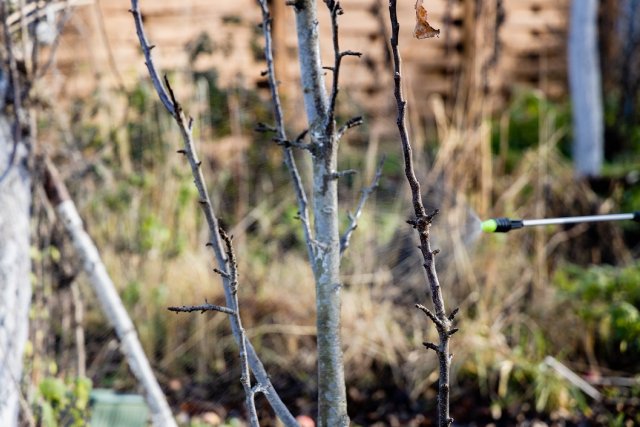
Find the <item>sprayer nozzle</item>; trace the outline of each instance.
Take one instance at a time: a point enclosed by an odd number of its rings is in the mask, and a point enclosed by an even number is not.
[[[482,231],[488,233],[492,233],[496,231],[498,225],[496,221],[494,219],[491,219],[484,221],[481,223],[481,227]]]
[[[482,231],[490,233],[497,232],[507,232],[513,229],[518,229],[523,227],[523,220],[515,220],[508,218],[493,218],[495,219],[490,219],[483,222],[481,224]]]

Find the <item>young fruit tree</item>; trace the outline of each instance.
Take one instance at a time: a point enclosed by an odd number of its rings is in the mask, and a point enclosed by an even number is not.
[[[360,116],[338,123],[336,110],[342,61],[351,57],[360,57],[362,53],[342,49],[339,42],[339,17],[344,13],[340,3],[333,0],[323,0],[331,19],[333,63],[323,67],[320,54],[317,0],[294,0],[285,2],[294,10],[298,45],[298,57],[307,124],[307,128],[295,138],[288,137],[274,66],[271,29],[272,20],[266,0],[257,0],[262,16],[261,26],[264,38],[267,70],[263,73],[268,77],[274,116],[272,124],[258,123],[257,130],[273,134],[273,141],[280,146],[297,202],[297,215],[303,231],[308,259],[315,280],[317,325],[318,426],[349,426],[341,337],[341,262],[368,196],[379,183],[381,166],[369,187],[365,188],[345,230],[340,230],[338,188],[341,178],[356,172],[338,169],[338,154],[340,141],[346,131],[363,123]],[[148,71],[159,98],[180,129],[183,145],[178,151],[189,163],[209,230],[208,245],[212,250],[225,295],[226,306],[204,304],[169,308],[174,311],[186,312],[211,310],[226,313],[229,317],[234,337],[238,346],[242,370],[241,381],[246,395],[246,408],[251,425],[258,425],[255,403],[255,396],[262,393],[285,426],[297,425],[296,420],[275,391],[264,368],[243,329],[238,294],[240,287],[232,240],[220,227],[204,179],[201,162],[194,148],[193,121],[183,110],[167,78],[163,78],[154,63],[151,51],[153,47],[147,39],[138,0],[131,0],[131,10]],[[396,95],[399,109],[398,119],[407,173],[413,196],[415,218],[408,222],[419,232],[424,261],[435,306],[435,314],[421,305],[417,306],[436,324],[440,338],[439,345],[424,343],[429,348],[435,350],[441,362],[440,381],[440,425],[448,425],[451,421],[448,415],[448,370],[450,357],[448,353],[449,336],[456,331],[451,326],[454,314],[446,316],[434,264],[435,250],[430,250],[429,229],[434,213],[427,214],[422,204],[419,185],[413,172],[411,149],[404,124],[404,102],[402,98],[398,46],[398,27],[394,0],[390,7],[394,31],[392,40],[395,62]],[[311,194],[308,196],[294,156],[294,149],[310,157],[312,171]],[[440,33],[429,26],[425,31],[432,29],[432,36]],[[426,11],[419,16],[426,22]]]

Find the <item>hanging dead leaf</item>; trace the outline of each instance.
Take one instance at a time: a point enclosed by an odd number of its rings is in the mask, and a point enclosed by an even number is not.
[[[423,6],[423,0],[417,0],[415,5],[416,15],[416,24],[414,32],[414,36],[419,39],[430,38],[438,36],[439,38],[440,30],[432,27],[427,21],[427,10]]]

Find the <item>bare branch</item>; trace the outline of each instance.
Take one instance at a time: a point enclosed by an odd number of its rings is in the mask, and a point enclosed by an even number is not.
[[[227,273],[220,270],[216,268],[214,268],[213,271],[224,278],[231,280],[231,276]],[[207,244],[208,246],[210,245],[208,244]]]
[[[157,92],[163,104],[172,115],[179,127],[182,137],[184,154],[189,163],[201,203],[200,204],[208,225],[210,237],[209,245],[212,249],[220,271],[230,276],[221,275],[225,295],[226,305],[234,311],[238,312],[237,301],[231,285],[233,275],[228,272],[228,264],[219,229],[218,220],[213,210],[196,151],[192,131],[193,120],[185,116],[166,78],[165,82],[167,89],[162,85],[157,71],[151,59],[151,47],[148,42],[142,24],[140,9],[137,0],[131,0],[132,7],[131,11],[134,18],[138,38],[145,57],[148,70]],[[268,391],[264,394],[277,416],[287,426],[297,426],[295,419],[280,398],[270,381],[268,375],[251,344],[244,335],[240,321],[240,315],[230,316],[231,329],[236,342],[240,348],[241,356],[246,353],[247,361],[257,380]],[[248,410],[251,410],[249,399],[253,397],[251,393],[247,396]]]
[[[435,256],[437,252],[431,250],[429,234],[432,220],[437,212],[427,215],[422,200],[420,185],[416,177],[413,164],[412,150],[406,126],[406,120],[405,116],[406,102],[403,96],[402,89],[401,60],[398,47],[399,24],[397,17],[397,0],[390,0],[389,5],[391,28],[391,45],[394,67],[394,93],[397,105],[397,125],[400,137],[405,166],[405,174],[411,190],[415,219],[408,222],[417,230],[420,241],[420,248],[424,262],[423,265],[426,272],[428,284],[435,311],[434,314],[424,306],[416,305],[436,324],[440,342],[437,353],[439,361],[438,423],[439,427],[448,427],[452,421],[449,415],[449,378],[450,360],[448,353],[450,335],[456,331],[451,332],[451,321],[446,314],[441,289],[435,267]],[[425,344],[429,348],[434,348]]]
[[[276,133],[277,131],[278,130],[274,127],[266,124],[259,122],[255,125],[254,131],[264,133],[268,132],[272,132]]]
[[[225,244],[226,248],[226,252],[228,260],[228,265],[230,270],[229,277],[232,293],[236,298],[236,308],[238,305],[237,298],[236,294],[237,294],[238,279],[237,264],[235,253],[233,249],[232,242],[232,238],[221,228],[219,228],[219,233]]]
[[[137,35],[145,58],[145,62],[154,86],[159,97],[162,103],[169,112],[175,117],[176,115],[175,108],[169,97],[167,92],[163,85],[152,58],[151,51],[155,46],[150,45],[146,37],[138,0],[131,0],[131,12],[134,19]]]
[[[358,116],[350,119],[342,126],[339,129],[337,133],[337,138],[339,141],[344,134],[347,130],[352,128],[363,124],[363,118],[362,116]]]
[[[354,175],[358,173],[358,171],[354,169],[348,169],[346,170],[334,172],[330,175],[330,179],[338,179],[343,177],[348,176]]]
[[[330,68],[333,73],[332,86],[327,118],[326,129],[331,130],[335,127],[335,115],[336,101],[339,90],[339,76],[342,59],[346,56],[354,56],[361,57],[361,53],[349,50],[345,51],[341,51],[339,45],[339,35],[338,16],[344,13],[339,1],[331,0],[323,0],[329,9],[331,17],[332,36],[334,55],[334,65]]]
[[[271,94],[276,124],[277,138],[280,141],[288,141],[285,129],[283,112],[277,82],[275,76],[275,69],[273,57],[273,53],[271,29],[271,17],[268,7],[267,0],[257,0],[262,12],[262,28],[265,41],[265,59],[267,63],[267,73]],[[307,196],[291,148],[300,142],[306,136],[306,131],[297,138],[294,144],[282,144],[284,162],[290,174],[296,197],[298,206],[298,214],[301,220],[309,259],[313,260],[315,255],[314,240],[310,226]]]
[[[309,129],[305,129],[296,137],[295,141],[299,143],[306,137],[309,131]]]
[[[215,311],[235,316],[235,311],[227,307],[220,306],[208,303],[200,305],[186,306],[171,306],[166,308],[170,311],[177,312],[192,312],[199,311],[202,313],[209,311]]]
[[[423,342],[423,345],[428,349],[430,349],[434,351],[438,354],[440,353],[440,351],[437,345],[433,343],[429,342]]]
[[[235,312],[235,316],[240,336],[241,383],[245,393],[245,402],[248,412],[248,418],[252,427],[259,427],[259,425],[255,403],[255,390],[251,387],[250,374],[247,352],[247,339],[245,331],[242,325],[239,309],[239,305],[237,293],[238,289],[238,274],[236,256],[232,244],[232,239],[221,227],[218,230],[221,237],[225,244],[228,261],[229,271],[229,279]]]
[[[301,142],[297,140],[291,141],[286,140],[282,140],[276,137],[275,136],[272,140],[277,143],[277,144],[286,148],[290,148],[291,147],[312,152],[314,147],[312,144],[304,143]]]
[[[58,216],[69,236],[83,267],[89,278],[89,282],[108,321],[115,330],[120,342],[120,348],[130,367],[132,373],[140,383],[151,412],[154,426],[175,427],[176,423],[174,419],[170,408],[145,355],[133,324],[119,296],[115,286],[101,258],[100,254],[93,241],[85,229],[81,218],[74,203],[70,198],[68,190],[52,162],[44,157],[41,161],[44,171],[44,187],[47,197],[54,207]]]
[[[379,181],[382,175],[382,170],[385,159],[384,156],[380,161],[380,162],[375,175],[370,185],[362,190],[360,198],[355,212],[353,215],[349,214],[350,223],[342,237],[340,243],[340,249],[342,255],[349,246],[351,237],[357,226],[357,222],[370,195],[377,187],[379,185]]]
[[[342,57],[349,56],[354,56],[360,58],[362,55],[362,53],[357,51],[348,50],[340,52],[340,56]]]
[[[433,322],[436,326],[439,331],[444,329],[446,328],[445,324],[432,313],[429,309],[424,306],[420,304],[416,304],[416,308],[417,308],[424,312]]]

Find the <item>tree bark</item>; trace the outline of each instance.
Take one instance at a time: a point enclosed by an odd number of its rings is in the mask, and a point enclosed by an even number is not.
[[[330,113],[327,93],[324,83],[318,36],[319,37],[316,0],[298,0],[294,5],[295,10],[299,60],[301,69],[302,90],[309,127],[313,158],[313,203],[315,247],[312,263],[316,285],[318,366],[318,426],[349,426],[349,418],[347,414],[346,394],[340,331],[341,318],[340,243],[338,220],[337,171],[337,140],[333,117]]]
[[[569,57],[569,78],[572,106],[574,139],[572,147],[575,173],[577,177],[596,176],[600,174],[603,162],[604,142],[602,94],[601,76],[599,61],[597,26],[598,0],[573,0],[571,6],[571,12],[568,53]]]
[[[22,378],[23,354],[28,334],[28,312],[31,299],[30,228],[31,190],[31,178],[27,162],[28,158],[28,147],[23,140],[14,143],[11,127],[5,116],[0,115],[0,173],[4,172],[10,163],[13,163],[0,185],[0,426],[17,426],[19,409],[20,386]],[[15,148],[15,155],[12,162],[10,159]]]

